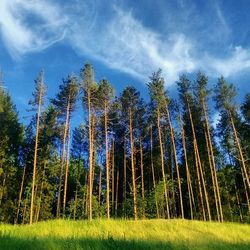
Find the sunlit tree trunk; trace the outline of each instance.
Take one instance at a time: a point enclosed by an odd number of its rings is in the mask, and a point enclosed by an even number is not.
[[[208,152],[209,162],[212,180],[214,194],[215,198],[217,215],[218,221],[224,222],[223,221],[223,214],[221,202],[220,193],[217,176],[215,160],[212,143],[211,136],[210,128],[209,124],[208,119],[206,108],[204,100],[202,102],[202,107],[205,119],[206,139],[207,148]]]
[[[118,199],[119,185],[119,170],[117,171],[116,186],[116,194],[115,209],[115,215],[117,218],[118,204]]]
[[[104,120],[105,138],[105,148],[106,166],[106,190],[106,205],[107,217],[109,220],[110,216],[110,190],[109,183],[110,185],[110,180],[109,173],[110,175],[109,163],[110,159],[109,158],[108,139],[108,121],[107,106],[105,102],[104,113]]]
[[[26,165],[23,169],[23,172],[21,182],[19,193],[18,199],[18,203],[16,216],[14,224],[17,224],[18,223],[18,219],[19,215],[20,207],[22,199],[23,188],[25,175],[26,169]]]
[[[164,156],[163,149],[162,138],[160,122],[160,112],[158,108],[157,110],[157,120],[158,136],[160,149],[161,161],[161,167],[163,180],[164,188],[164,192],[166,205],[167,211],[167,219],[171,218],[170,217],[169,208],[168,193],[166,180],[165,171]]]
[[[186,145],[185,136],[185,132],[183,126],[181,125],[182,143],[184,154],[185,165],[187,178],[188,196],[189,198],[190,216],[192,221],[193,219],[193,209],[192,200],[194,205],[194,199],[192,187],[191,180],[191,178],[188,163],[187,156]]]
[[[126,185],[127,180],[127,176],[126,169],[127,165],[126,160],[126,138],[124,134],[124,147],[123,158],[123,162],[124,178],[124,192],[123,190],[124,198],[125,203],[126,201],[126,193],[127,183]]]
[[[68,175],[69,168],[70,154],[70,120],[68,123],[68,133],[67,144],[66,161],[65,171],[64,188],[63,205],[63,217],[65,217],[66,202],[67,194]]]
[[[57,213],[57,218],[61,217],[60,216],[61,206],[61,193],[63,177],[64,166],[66,149],[66,142],[68,127],[69,116],[70,108],[70,102],[68,97],[68,101],[66,111],[66,119],[64,124],[64,128],[62,144],[61,162],[60,167],[59,185],[58,189],[57,206],[57,210],[56,215]]]
[[[25,222],[27,207],[27,203],[29,196],[28,198],[28,194],[26,194],[26,196],[24,204],[23,216],[22,220],[22,224],[26,223]]]
[[[40,123],[41,108],[42,100],[42,92],[41,90],[39,94],[38,107],[37,115],[36,126],[36,132],[35,141],[34,156],[33,169],[32,184],[31,197],[30,214],[30,219],[29,223],[32,224],[33,220],[34,195],[36,178],[36,172],[37,160],[38,142],[39,137]]]
[[[169,112],[168,107],[166,109],[168,122],[170,127],[170,132],[171,140],[173,151],[174,158],[176,171],[177,175],[178,186],[179,192],[179,199],[181,211],[181,218],[184,219],[183,199],[182,196],[181,182],[179,170],[179,166],[177,156],[176,148],[175,143],[174,132]]]
[[[76,186],[75,195],[74,204],[73,219],[74,221],[76,219],[76,215],[78,202],[78,189]]]
[[[112,142],[112,146],[111,155],[112,153],[111,157],[112,161],[111,167],[112,165],[112,215],[114,216],[115,205],[114,200],[115,202],[115,170],[114,155],[114,139]]]
[[[46,165],[47,163],[45,159],[44,163],[42,175],[41,188],[40,186],[39,200],[37,209],[35,219],[36,217],[36,223],[39,219],[40,213],[41,203],[43,190],[45,175],[45,171]]]
[[[233,131],[235,141],[236,145],[236,146],[238,150],[239,155],[241,164],[240,163],[243,178],[243,182],[245,183],[246,194],[247,196],[250,191],[250,183],[248,174],[247,169],[245,162],[241,145],[234,122],[232,114],[229,111],[230,120]],[[250,205],[248,201],[248,208],[250,211]]]
[[[102,185],[102,168],[100,165],[99,178],[99,182],[98,197],[98,201],[100,207],[101,204],[101,199]]]
[[[151,167],[152,175],[153,187],[155,191],[156,185],[155,176],[155,172],[153,160],[153,136],[152,127],[151,125],[150,134],[150,153]],[[155,198],[156,210],[156,214],[158,219],[160,218],[159,213],[159,209],[157,199],[156,192],[155,194]]]
[[[191,125],[192,130],[193,140],[194,154],[196,170],[198,185],[200,201],[201,208],[202,210],[203,220],[206,220],[206,216],[205,211],[203,199],[202,187],[201,180],[203,173],[204,172],[200,171],[200,166],[198,162],[197,155],[198,154],[197,149],[197,145],[195,133],[193,121],[191,111],[188,103],[188,109],[189,117]]]
[[[236,192],[236,196],[238,211],[239,209],[240,222],[243,222],[242,210],[241,207],[240,200],[239,196],[238,191],[235,186]]]
[[[129,127],[130,141],[130,145],[131,163],[132,179],[133,197],[133,204],[134,214],[134,218],[136,221],[138,217],[137,212],[137,201],[136,196],[137,190],[136,185],[135,172],[134,155],[134,145],[133,134],[132,117],[132,112],[130,107],[129,109]]]
[[[93,151],[92,132],[92,125],[91,106],[90,91],[87,95],[88,111],[89,130],[88,132],[89,136],[89,181],[88,200],[88,216],[89,220],[92,220],[92,201],[93,185],[92,187],[93,181]]]
[[[211,151],[210,147],[208,143],[208,137],[206,129],[204,132],[205,132],[205,138],[207,150],[209,166],[211,175],[213,191],[214,195],[216,210],[217,220],[220,221],[220,216],[218,204],[217,193],[216,189],[214,176],[212,163],[211,156]]]
[[[2,191],[0,193],[0,205],[1,207],[3,196],[4,198],[4,192],[6,179],[6,175],[4,172],[3,176],[2,189]]]
[[[141,175],[141,189],[142,195],[143,211],[143,218],[145,218],[145,195],[144,180],[144,173],[143,158],[143,151],[142,144],[142,140],[140,137],[140,159]]]

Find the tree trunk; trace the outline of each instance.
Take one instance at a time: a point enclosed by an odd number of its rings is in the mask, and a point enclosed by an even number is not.
[[[231,113],[229,113],[231,123],[235,140],[237,148],[239,153],[241,164],[241,168],[243,179],[243,180],[246,184],[247,188],[247,192],[250,192],[250,184],[249,177],[247,172],[247,168],[245,162],[245,161],[242,150],[239,138],[238,139],[237,131],[235,127],[234,121]]]
[[[202,186],[203,185],[204,194],[206,189],[204,185],[203,170],[202,172],[201,164],[199,156],[199,152],[196,139],[196,135],[195,132],[194,127],[191,110],[188,101],[187,103],[188,109],[190,122],[191,124],[193,139],[193,143],[195,159],[195,163],[197,176],[199,192],[200,199],[200,203],[202,208],[203,220],[206,220],[206,216],[205,211],[203,199]],[[205,200],[207,201],[206,197],[206,193],[205,196]],[[208,209],[208,206],[207,207]],[[209,209],[208,210],[209,212]]]
[[[221,202],[220,193],[217,176],[215,160],[212,143],[211,136],[210,128],[208,120],[207,112],[206,107],[204,100],[202,102],[202,106],[205,119],[205,122],[207,134],[206,143],[207,141],[208,156],[211,156],[210,160],[211,162],[211,168],[210,168],[213,184],[213,186],[216,203],[217,216],[219,221],[223,222],[223,212]]]
[[[42,100],[42,93],[40,90],[39,98],[38,109],[37,113],[36,130],[35,142],[34,155],[33,169],[32,184],[31,198],[30,213],[30,219],[29,224],[32,224],[33,220],[33,216],[34,196],[34,192],[36,177],[36,173],[37,157],[38,141],[39,137],[40,121],[41,108]]]
[[[141,175],[141,187],[142,197],[143,209],[142,207],[143,211],[143,218],[145,218],[145,196],[144,181],[144,172],[143,159],[143,155],[142,140],[140,136],[140,159]]]
[[[65,175],[64,184],[64,188],[63,205],[63,219],[65,216],[66,203],[67,193],[68,177],[69,166],[70,156],[70,120],[68,123],[68,132],[67,145],[66,160]]]
[[[161,132],[160,119],[160,112],[158,108],[157,111],[157,122],[158,134],[160,150],[161,160],[161,165],[162,173],[164,188],[164,192],[166,205],[167,213],[167,219],[171,218],[170,217],[169,209],[168,194],[166,179],[165,172],[164,155],[163,151],[162,138]]]
[[[198,148],[197,142],[195,139],[196,143],[195,142],[196,146],[197,158],[198,162],[200,171],[201,180],[203,188],[205,199],[207,211],[208,216],[208,220],[211,221],[211,217],[210,206],[208,198],[208,194],[207,192],[206,185],[205,181],[204,176],[205,175],[203,170],[200,158],[200,156]]]
[[[98,201],[100,207],[101,204],[101,198],[102,184],[102,167],[100,167],[99,176],[99,182],[98,197]]]
[[[25,218],[27,209],[27,200],[28,198],[26,194],[24,205],[23,216],[22,220],[22,224],[26,223],[25,222]]]
[[[105,102],[104,115],[104,120],[105,138],[105,148],[106,166],[106,189],[107,187],[106,194],[106,203],[107,217],[109,220],[110,216],[110,186],[109,188],[110,181],[109,172],[110,174],[109,165],[109,157],[108,140],[108,123],[107,106]]]
[[[235,184],[236,197],[238,210],[239,210],[240,218],[240,222],[243,222],[243,218],[242,213],[240,202],[239,195]]]
[[[127,183],[126,176],[127,178],[126,168],[126,164],[127,166],[126,161],[126,138],[124,134],[124,151],[123,160],[124,176],[124,192],[123,190],[124,196],[124,200],[126,203],[126,192],[127,186],[126,181]]]
[[[1,207],[3,196],[4,198],[4,191],[6,179],[6,174],[5,173],[3,174],[4,178],[3,176],[2,188],[2,192],[0,194],[0,205]]]
[[[42,197],[43,189],[45,174],[46,163],[47,163],[45,159],[44,164],[42,178],[41,186],[40,188],[39,201],[36,213],[36,222],[38,222],[40,214],[40,210]]]
[[[89,203],[88,208],[89,206],[88,216],[89,220],[92,220],[92,201],[93,185],[92,187],[93,179],[93,150],[92,133],[92,124],[91,107],[90,92],[88,92],[87,97],[88,107],[88,111],[89,129],[89,182],[88,203]]]
[[[182,142],[184,154],[185,165],[187,178],[188,195],[189,199],[190,215],[192,221],[193,219],[193,208],[192,203],[193,191],[192,189],[191,178],[188,164],[186,148],[185,133],[183,126],[181,125]],[[194,203],[194,198],[193,200],[193,205]]]
[[[150,136],[150,151],[151,155],[150,153],[151,165],[152,177],[154,192],[156,187],[155,177],[155,173],[153,161],[153,138],[152,127],[151,125]],[[156,193],[155,192],[155,196],[156,212],[158,220],[160,218],[159,214],[159,210],[158,205]]]
[[[174,157],[175,165],[177,176],[178,185],[179,193],[179,199],[181,211],[181,218],[184,219],[184,215],[183,202],[182,194],[181,183],[179,171],[179,166],[177,156],[176,148],[175,144],[174,131],[173,129],[171,120],[169,112],[168,107],[166,109],[168,122],[170,127],[170,133],[173,150],[173,153]]]
[[[215,200],[216,211],[217,217],[217,219],[220,223],[220,214],[218,204],[217,194],[215,182],[214,173],[212,164],[211,155],[211,151],[208,141],[208,137],[206,129],[204,132],[205,132],[205,138],[207,150],[209,164],[211,176],[212,182],[213,191]]]
[[[21,180],[21,184],[20,188],[19,193],[18,203],[16,216],[14,224],[17,224],[18,222],[19,213],[20,209],[20,206],[22,198],[23,188],[25,175],[26,169],[26,165],[23,169],[22,179]]]
[[[116,194],[115,209],[115,215],[117,218],[118,204],[118,197],[119,183],[119,169],[117,172],[116,188]]]
[[[65,158],[66,144],[66,140],[68,129],[68,125],[70,109],[70,100],[68,97],[68,100],[66,112],[66,118],[64,126],[64,131],[63,135],[62,148],[61,159],[60,170],[59,185],[58,189],[57,206],[57,210],[56,215],[57,213],[57,218],[61,217],[60,216],[61,206],[61,192],[63,177],[64,166]]]
[[[112,156],[112,165],[111,163],[112,167],[112,216],[114,216],[115,204],[114,202],[115,198],[115,171],[114,156],[114,140],[113,138],[112,145],[112,152],[111,150]]]
[[[73,219],[74,221],[76,219],[76,215],[78,200],[78,188],[76,187],[75,195],[74,204]]]
[[[129,110],[129,124],[130,142],[130,146],[131,162],[132,178],[133,196],[133,200],[134,218],[136,221],[138,217],[137,214],[137,204],[136,195],[137,191],[136,184],[135,173],[134,156],[134,147],[133,134],[132,117],[132,112],[130,107]]]

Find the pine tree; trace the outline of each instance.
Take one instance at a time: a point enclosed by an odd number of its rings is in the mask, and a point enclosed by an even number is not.
[[[94,104],[96,101],[95,99],[97,91],[97,86],[94,80],[94,74],[93,69],[91,65],[87,63],[81,71],[81,81],[82,79],[81,86],[82,87],[84,94],[84,103],[87,110],[88,116],[88,127],[89,149],[89,176],[88,180],[89,184],[88,191],[88,203],[89,201],[88,208],[88,216],[89,220],[92,220],[92,202],[93,196],[92,198],[93,192],[93,172],[94,166],[93,162],[94,144],[93,138],[94,130],[93,124],[94,118]]]
[[[203,120],[205,131],[205,135],[207,150],[211,175],[213,189],[215,200],[216,209],[217,213],[217,220],[223,222],[223,214],[220,195],[220,192],[217,178],[216,167],[213,144],[212,146],[211,131],[210,126],[208,118],[207,103],[209,92],[207,89],[208,78],[204,75],[200,73],[199,73],[197,77],[197,83],[196,87],[197,97],[202,110]]]
[[[137,193],[136,174],[135,153],[135,143],[134,145],[135,138],[134,131],[136,123],[136,118],[139,106],[140,100],[141,102],[139,93],[135,88],[131,87],[126,87],[123,91],[120,98],[122,109],[124,119],[124,123],[125,123],[129,133],[130,153],[131,166],[132,176],[132,183],[133,203],[134,219],[137,220],[138,218],[137,197]]]
[[[191,84],[187,77],[184,74],[177,83],[179,90],[180,97],[183,102],[183,105],[187,112],[187,116],[189,117],[189,120],[191,127],[193,143],[194,157],[196,170],[198,186],[200,202],[202,212],[203,220],[206,220],[205,206],[204,205],[203,195],[204,193],[205,202],[207,210],[208,219],[211,220],[210,206],[209,203],[207,189],[205,183],[204,176],[203,167],[201,163],[200,151],[199,150],[197,140],[194,123],[193,116],[191,108],[191,105],[193,105],[193,97],[190,90],[191,86]]]
[[[33,172],[32,184],[31,195],[30,216],[30,222],[28,223],[32,224],[33,220],[33,213],[35,185],[36,181],[36,174],[38,145],[39,136],[40,128],[40,120],[41,110],[44,103],[45,88],[44,79],[44,72],[42,71],[39,75],[37,79],[35,81],[35,92],[33,92],[33,95],[34,99],[30,101],[31,105],[37,108],[36,119],[36,129],[35,144],[34,153]]]
[[[160,148],[161,168],[164,187],[164,192],[167,211],[167,219],[171,218],[170,217],[169,206],[169,202],[167,184],[167,179],[165,173],[165,167],[164,156],[163,147],[162,134],[161,123],[162,115],[165,111],[166,107],[166,102],[164,86],[164,80],[161,76],[161,70],[157,71],[159,72],[153,73],[154,74],[150,77],[150,81],[148,84],[149,92],[151,99],[152,104],[153,102],[154,108],[153,112],[155,113],[157,122],[157,126],[159,143]]]
[[[69,159],[69,154],[70,132],[70,123],[72,114],[75,109],[76,105],[77,98],[78,96],[79,86],[76,76],[71,75],[64,79],[63,82],[59,87],[60,91],[55,98],[51,100],[52,104],[55,106],[59,113],[59,116],[63,125],[62,145],[61,160],[61,164],[59,180],[59,184],[57,202],[57,217],[60,217],[61,203],[61,191],[63,183],[63,178],[64,176],[64,181],[63,204],[63,216],[65,216],[66,203],[67,193],[68,175]]]
[[[239,158],[240,166],[245,192],[248,202],[248,209],[250,210],[249,196],[250,188],[250,183],[249,176],[246,164],[246,162],[239,134],[238,133],[235,123],[237,116],[237,107],[235,102],[234,99],[236,95],[236,91],[234,86],[232,84],[228,85],[223,77],[222,77],[218,79],[218,82],[215,89],[215,94],[216,108],[222,113],[220,114],[226,116],[226,119],[230,125],[232,130],[232,132],[234,139],[235,145],[237,149],[237,153]]]
[[[109,198],[110,193],[110,189],[109,185],[110,181],[109,172],[110,174],[110,169],[109,162],[110,164],[109,153],[109,130],[108,126],[109,122],[109,113],[112,97],[113,99],[114,91],[110,84],[107,80],[102,80],[99,85],[98,91],[98,95],[100,102],[100,104],[104,118],[104,123],[105,143],[105,152],[106,172],[106,203],[107,217],[109,220],[110,216],[110,196]]]

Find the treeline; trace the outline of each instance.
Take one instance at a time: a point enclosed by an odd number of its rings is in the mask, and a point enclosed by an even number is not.
[[[228,84],[223,77],[219,78],[212,90],[208,88],[208,78],[203,73],[198,73],[195,81],[191,81],[183,74],[177,82],[179,96],[178,100],[171,99],[167,91],[160,70],[151,75],[147,84],[150,98],[148,103],[142,99],[138,90],[131,86],[125,88],[120,95],[115,96],[113,87],[106,78],[96,82],[91,64],[85,64],[78,75],[69,75],[63,80],[55,97],[45,107],[46,88],[43,71],[35,81],[33,96],[30,103],[32,118],[27,126],[20,123],[16,109],[8,93],[5,89],[2,76],[0,82],[0,221],[11,223],[27,223],[56,218],[89,219],[98,217],[109,218],[180,218],[205,220],[249,222],[250,208],[249,197],[250,193],[249,172],[250,142],[250,96],[248,93],[240,106],[235,102],[236,90],[232,84]],[[211,99],[220,116],[216,129],[211,119]],[[74,115],[80,117],[79,126],[73,128],[72,121]]]

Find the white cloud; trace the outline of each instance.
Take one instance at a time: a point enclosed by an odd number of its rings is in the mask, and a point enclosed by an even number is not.
[[[120,8],[109,5],[107,12],[101,12],[106,2],[98,1],[83,2],[78,0],[60,5],[51,0],[11,0],[0,0],[0,26],[3,40],[6,46],[13,57],[21,56],[27,53],[40,51],[63,39],[65,43],[69,44],[81,55],[95,58],[112,68],[129,74],[145,82],[149,74],[161,67],[166,77],[168,83],[172,83],[177,80],[180,73],[186,72],[191,73],[201,69],[211,75],[221,75],[230,76],[250,67],[250,50],[239,47],[228,47],[227,56],[212,55],[205,52],[201,51],[201,46],[192,34],[187,35],[185,32],[176,30],[176,33],[171,32],[164,35],[144,26],[145,25],[133,16],[132,12],[123,10]],[[228,25],[218,4],[215,4],[216,14],[224,30],[229,30]],[[30,18],[33,18],[35,23],[31,24]],[[101,14],[106,15],[104,18]]]
[[[250,69],[250,51],[249,49],[245,49],[240,46],[236,46],[230,50],[230,54],[228,57],[224,58],[223,59],[209,56],[205,60],[207,63],[207,65],[203,65],[204,69],[206,68],[211,74],[222,75],[226,77],[228,77],[242,71]]]
[[[31,52],[40,51],[50,46],[64,37],[65,31],[62,27],[65,22],[65,19],[60,17],[60,11],[59,7],[46,1],[31,0],[24,1],[20,0],[0,0],[0,26],[3,40],[6,46],[13,57],[16,58],[24,54]],[[31,18],[33,17],[32,23],[27,21],[27,17]]]

